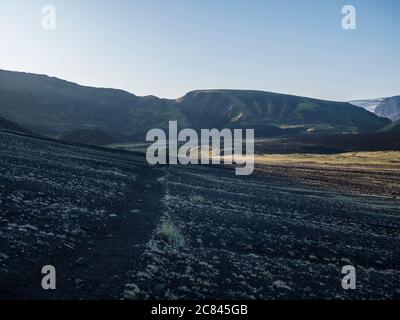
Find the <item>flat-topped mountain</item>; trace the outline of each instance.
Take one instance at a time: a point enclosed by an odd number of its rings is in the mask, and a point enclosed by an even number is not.
[[[280,127],[301,126],[326,126],[338,131],[362,132],[375,131],[391,121],[379,117],[361,108],[345,102],[333,102],[304,97],[260,91],[244,90],[201,90],[190,92],[177,100],[187,118],[198,127],[214,126],[219,127],[250,127],[261,128],[266,125],[271,125]]]

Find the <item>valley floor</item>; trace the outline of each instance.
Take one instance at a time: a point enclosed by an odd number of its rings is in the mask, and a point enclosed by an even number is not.
[[[300,298],[311,299],[400,298],[400,202],[394,199],[356,195],[328,186],[307,186],[307,181],[293,180],[257,167],[256,173],[249,177],[237,177],[230,168],[207,166],[175,166],[156,168],[147,165],[144,158],[136,154],[60,143],[0,132],[0,222],[0,298],[7,299],[181,299],[195,298],[259,299]],[[57,290],[45,291],[40,288],[41,266],[52,263],[57,269]],[[352,264],[357,270],[357,289],[346,291],[341,288],[341,267]],[[319,173],[308,179],[317,179]]]
[[[132,280],[144,298],[247,299],[293,299],[399,298],[400,256],[400,202],[372,197],[365,197],[311,188],[258,174],[245,178],[235,176],[233,171],[213,167],[194,166],[190,167],[170,167],[167,175],[162,180],[168,190],[164,200],[166,208],[165,219],[172,221],[185,240],[182,246],[167,245],[156,236],[151,241],[145,254],[145,268],[139,274],[133,275]],[[341,288],[341,268],[346,265],[353,265],[357,271],[357,290],[346,291]]]
[[[334,191],[352,193],[362,195],[369,195],[386,197],[396,199],[400,199],[400,152],[396,151],[387,151],[383,152],[356,152],[336,154],[330,155],[322,154],[258,155],[256,157],[256,168],[258,173],[268,177],[273,177],[300,184],[307,185]]]
[[[142,156],[97,148],[80,146],[7,133],[0,133],[0,299],[119,299],[126,283],[127,274],[135,268],[160,217],[161,212],[161,201],[164,191],[157,179],[164,173],[146,164]],[[44,291],[41,286],[42,277],[41,270],[44,265],[54,265],[57,273],[57,290]]]

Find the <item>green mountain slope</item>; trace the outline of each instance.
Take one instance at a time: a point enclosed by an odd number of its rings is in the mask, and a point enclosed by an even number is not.
[[[288,95],[257,91],[231,90],[214,90],[194,91],[177,100],[160,99],[154,96],[139,97],[121,90],[88,87],[43,75],[5,71],[0,70],[0,116],[16,123],[36,133],[82,142],[100,144],[110,142],[127,142],[144,139],[146,132],[153,128],[168,128],[168,121],[177,120],[180,128],[188,127],[197,128],[255,128],[257,137],[291,134],[309,128],[316,128],[337,132],[370,132],[378,130],[388,125],[390,121],[348,103],[332,102]]]
[[[203,90],[190,92],[183,97],[177,100],[188,119],[200,127],[210,124],[217,127],[262,127],[267,124],[276,126],[301,125],[325,125],[333,127],[340,131],[362,132],[375,131],[387,125],[390,121],[379,117],[361,108],[348,103],[326,101],[303,97],[258,91],[240,90]]]
[[[6,119],[0,117],[0,131],[6,131],[19,133],[30,134],[30,131],[17,124]]]
[[[36,132],[55,136],[83,129],[89,130],[94,129],[103,131],[108,134],[120,136],[141,137],[148,129],[160,126],[166,126],[169,120],[178,120],[181,125],[188,125],[187,121],[173,101],[151,97],[139,97],[121,90],[86,87],[55,78],[51,78],[47,76],[5,71],[0,71],[0,115]]]
[[[400,132],[400,120],[393,122],[387,126],[380,130],[378,131],[381,132]]]

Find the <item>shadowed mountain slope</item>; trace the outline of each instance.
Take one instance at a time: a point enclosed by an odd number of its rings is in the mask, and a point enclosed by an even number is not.
[[[379,131],[380,132],[400,133],[400,120],[399,120],[390,124],[384,128]]]
[[[5,71],[0,71],[0,115],[8,119],[39,133],[56,136],[72,131],[84,129],[99,129],[110,135],[140,137],[150,128],[167,126],[169,120],[176,120],[180,123],[187,124],[186,120],[174,102],[150,96],[146,97],[139,97],[121,90],[86,87],[48,76]]]
[[[394,97],[386,98],[376,107],[375,112],[378,116],[385,117],[386,117],[394,121],[400,120],[400,96],[396,96]]]
[[[283,127],[300,125],[307,126],[326,126],[331,127],[337,131],[365,132],[378,130],[390,122],[386,119],[381,118],[361,108],[348,103],[326,101],[309,98],[260,91],[242,90],[204,90],[202,91],[194,91],[177,100],[188,119],[196,123],[196,126],[202,127],[211,125],[217,127],[248,127],[263,128],[266,124]]]
[[[140,97],[121,90],[89,87],[42,75],[0,70],[0,116],[39,134],[85,143],[98,144],[117,142],[143,141],[147,130],[154,128],[167,128],[169,121],[177,120],[180,128],[191,127],[196,129],[205,128],[254,128],[258,137],[286,135],[316,127],[322,131],[345,132],[371,132],[381,129],[390,123],[388,119],[381,118],[363,109],[347,103],[326,101],[309,98],[258,91],[230,90],[213,90],[193,91],[176,100],[161,99],[154,96]]]
[[[3,131],[7,131],[19,133],[30,133],[29,130],[28,130],[17,124],[4,118],[0,117],[0,130]]]

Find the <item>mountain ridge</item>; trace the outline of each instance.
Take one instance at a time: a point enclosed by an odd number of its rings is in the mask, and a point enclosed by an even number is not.
[[[0,70],[0,116],[26,128],[33,132],[58,138],[63,137],[72,137],[74,141],[83,142],[88,139],[101,144],[101,140],[126,142],[138,140],[143,141],[147,131],[153,128],[167,129],[169,121],[177,121],[180,128],[191,127],[196,129],[205,128],[255,128],[257,136],[274,136],[305,131],[310,128],[340,132],[369,132],[378,130],[388,125],[389,120],[374,115],[363,109],[344,102],[336,102],[258,90],[205,89],[191,91],[178,99],[167,99],[154,96],[139,96],[123,90],[110,88],[98,88],[80,85],[76,83],[53,77],[22,72]]]
[[[385,98],[376,98],[374,99],[367,99],[355,100],[347,101],[350,103],[356,106],[362,107],[371,112],[374,113],[376,108]]]
[[[394,96],[386,98],[376,107],[375,112],[375,114],[382,117],[386,117],[394,121],[400,120],[400,96]]]
[[[279,126],[286,125],[327,124],[359,127],[368,126],[367,121],[372,121],[378,118],[369,112],[345,102],[335,102],[306,97],[255,90],[235,90],[221,89],[217,90],[195,90],[178,99],[186,116],[190,119],[196,120],[200,126],[204,126],[204,120],[208,120],[211,114],[214,126],[225,126],[229,127],[232,122],[242,122],[244,126],[251,125],[261,125],[266,123]],[[371,123],[369,130],[373,131],[380,128]],[[221,105],[225,114],[225,118],[221,117]],[[360,123],[361,118],[365,118],[365,124]],[[247,121],[249,117],[249,113],[251,120]],[[351,120],[348,116],[354,117]]]

